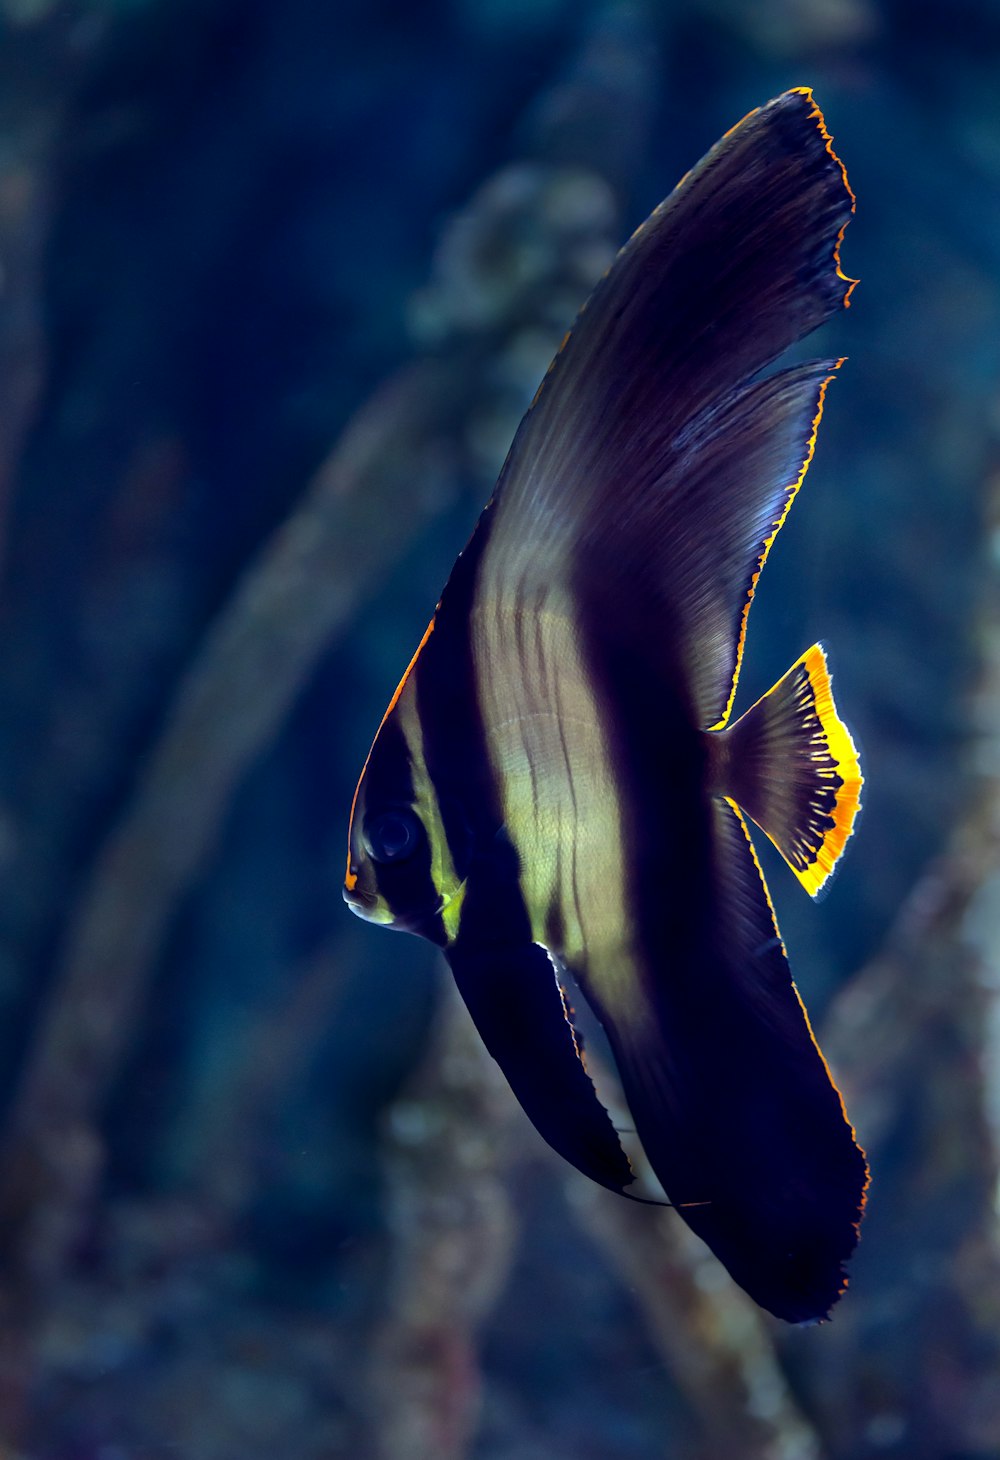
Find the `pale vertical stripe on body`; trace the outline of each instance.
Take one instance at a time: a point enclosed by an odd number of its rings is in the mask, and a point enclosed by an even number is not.
[[[481,710],[506,828],[520,856],[522,890],[536,941],[551,947],[553,922],[562,923],[563,935],[555,951],[582,975],[591,970],[620,1008],[637,989],[628,950],[631,945],[618,787],[608,757],[597,704],[591,691],[566,597],[557,585],[518,592],[504,580],[512,556],[490,543],[473,615],[472,635]]]
[[[441,918],[450,939],[456,935],[463,886],[460,882],[452,858],[435,788],[428,769],[424,744],[424,733],[418,712],[415,677],[411,677],[400,694],[396,710],[409,755],[413,792],[413,808],[426,830],[431,851],[431,874],[434,885],[442,899]]]

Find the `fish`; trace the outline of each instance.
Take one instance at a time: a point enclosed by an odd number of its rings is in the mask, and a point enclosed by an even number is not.
[[[856,203],[819,106],[806,86],[781,94],[729,130],[629,239],[580,312],[517,431],[496,486],[387,708],[362,771],[352,805],[344,899],[365,920],[419,935],[441,948],[480,1036],[536,1130],[566,1161],[608,1190],[628,1197],[636,1174],[588,1071],[572,1008],[581,995],[603,1028],[641,1147],[669,1202],[758,1305],[792,1324],[824,1320],[844,1290],[868,1188],[868,1166],[793,979],[749,826],[768,837],[810,895],[826,884],[853,830],[863,780],[855,744],[834,703],[825,649],[813,644],[761,699],[733,718],[750,608],[764,563],[811,463],[826,395],[844,360],[824,359],[775,367],[780,355],[850,303],[856,282],[842,272],[839,248]]]

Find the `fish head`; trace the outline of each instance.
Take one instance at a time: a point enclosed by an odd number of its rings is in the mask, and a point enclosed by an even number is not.
[[[416,933],[444,947],[452,936],[464,886],[453,865],[437,796],[430,781],[422,772],[398,726],[387,719],[376,738],[358,784],[351,815],[344,899],[355,915],[381,926]]]

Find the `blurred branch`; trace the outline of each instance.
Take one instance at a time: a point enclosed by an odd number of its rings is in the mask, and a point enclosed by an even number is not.
[[[476,1331],[497,1298],[510,1264],[515,1221],[505,1181],[513,1135],[522,1117],[498,1069],[486,1052],[452,987],[422,1073],[406,1100],[393,1107],[390,1126],[389,1199],[396,1269],[389,1284],[390,1305],[372,1353],[372,1433],[378,1460],[463,1460],[469,1451],[481,1400]]]
[[[43,380],[47,350],[43,318],[43,266],[52,197],[53,155],[71,81],[82,72],[97,43],[97,34],[83,35],[70,6],[19,6],[9,0],[0,7],[0,403],[0,560],[4,555],[11,482]],[[28,33],[36,20],[46,20],[46,39],[41,46]]]
[[[257,1156],[275,1115],[285,1101],[298,1074],[307,1067],[330,1029],[345,989],[343,942],[332,937],[294,976],[282,1003],[261,1011],[244,1033],[231,1076],[199,1120],[197,1169],[194,1179],[202,1202],[214,1216],[225,1222],[237,1218],[257,1191],[260,1179]]]
[[[884,1434],[902,1447],[889,1453],[930,1459],[941,1454],[1000,1454],[1000,1258],[995,1201],[998,1174],[995,1138],[989,1120],[991,1043],[995,1039],[998,942],[993,941],[988,963],[979,958],[977,926],[986,903],[996,923],[996,869],[1000,861],[1000,803],[993,794],[961,828],[948,855],[917,886],[883,954],[846,990],[834,1007],[825,1042],[872,1165],[873,1185],[852,1287],[831,1334],[829,1368],[814,1375],[826,1430],[839,1441],[834,1453],[853,1458],[886,1453]],[[888,1322],[894,1337],[891,1345],[877,1341]]]
[[[700,1434],[696,1460],[731,1460],[735,1435],[740,1436],[740,1460],[819,1460],[827,1453],[790,1389],[775,1352],[772,1325],[672,1211],[659,1212],[615,1197],[567,1172],[565,1184],[569,1203],[584,1228],[598,1243],[646,1319],[649,1337],[661,1356],[664,1367],[697,1418]]]
[[[838,1456],[1000,1454],[1000,1252],[996,1204],[998,1177],[997,993],[1000,985],[1000,576],[996,560],[975,628],[981,668],[971,706],[971,796],[945,853],[915,886],[882,952],[843,992],[832,1008],[824,1039],[871,1162],[873,1181],[851,1292],[838,1311],[829,1345],[832,1362],[815,1375],[818,1395]],[[987,522],[993,544],[1000,519],[1000,473],[994,473],[985,493]],[[889,1322],[895,1339],[891,1345],[879,1340]]]
[[[395,376],[359,412],[301,504],[246,575],[209,635],[198,659],[183,684],[127,812],[96,861],[70,932],[11,1120],[0,1203],[8,1223],[29,1220],[16,1262],[35,1276],[56,1272],[74,1232],[79,1204],[87,1201],[100,1161],[91,1123],[118,1065],[173,913],[212,850],[236,785],[275,733],[319,655],[438,507],[446,425],[454,406],[456,379],[426,363]]]
[[[0,434],[0,546],[4,543],[10,492],[10,481],[42,380],[44,347],[39,296],[39,265],[48,200],[41,157],[42,137],[30,135],[15,149],[10,149],[0,163],[0,309]]]
[[[131,804],[94,862],[67,935],[9,1125],[0,1193],[12,1264],[8,1301],[21,1283],[51,1292],[77,1242],[102,1165],[99,1109],[127,1048],[172,920],[211,854],[240,780],[274,736],[317,660],[442,502],[440,479],[450,473],[456,435],[491,475],[572,313],[612,258],[619,228],[614,183],[553,146],[539,122],[535,142],[548,161],[511,166],[486,185],[446,233],[435,277],[416,306],[415,327],[442,352],[442,363],[423,363],[398,374],[360,411],[310,490],[244,577],[202,645],[137,781]],[[503,1130],[516,1107],[458,1008],[451,1013],[420,1104],[396,1112],[396,1157],[392,1174],[398,1278],[376,1350],[372,1428],[384,1456],[460,1460],[470,1442],[480,1394],[474,1332],[498,1292],[508,1262],[512,1218],[503,1186]],[[574,115],[641,114],[638,78],[650,83],[648,37],[626,10],[612,5],[604,39],[591,34],[580,78],[563,82],[556,132],[572,137]],[[309,1047],[309,1021],[329,1014],[330,986],[319,966],[284,1013],[284,1048],[268,1073],[248,1065],[235,1102],[243,1134]],[[240,1138],[232,1160],[220,1164],[211,1188],[227,1211],[240,1202],[253,1152]],[[622,149],[611,147],[607,167],[623,163]],[[627,98],[614,88],[620,73],[628,78]],[[616,46],[614,65],[594,66]],[[618,64],[631,53],[638,70]]]
[[[417,304],[418,326],[448,351],[441,363],[426,361],[398,374],[359,412],[300,506],[249,569],[183,683],[123,819],[98,856],[67,936],[43,1022],[13,1111],[0,1190],[0,1212],[21,1236],[16,1264],[37,1277],[57,1273],[101,1164],[93,1120],[119,1063],[175,911],[211,852],[236,787],[276,732],[317,658],[438,508],[458,426],[488,472],[496,469],[513,429],[576,304],[610,261],[617,214],[612,190],[597,174],[527,164],[506,169],[481,190],[445,234],[433,282]]]

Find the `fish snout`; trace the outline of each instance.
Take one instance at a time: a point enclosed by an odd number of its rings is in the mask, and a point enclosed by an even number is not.
[[[392,912],[377,894],[368,892],[357,886],[350,890],[345,884],[343,891],[343,897],[352,913],[365,920],[381,926],[391,927],[396,926],[396,921]]]
[[[376,899],[374,895],[366,892],[356,886],[351,890],[345,885],[342,890],[344,900],[352,912],[362,917],[369,917],[376,907]]]

